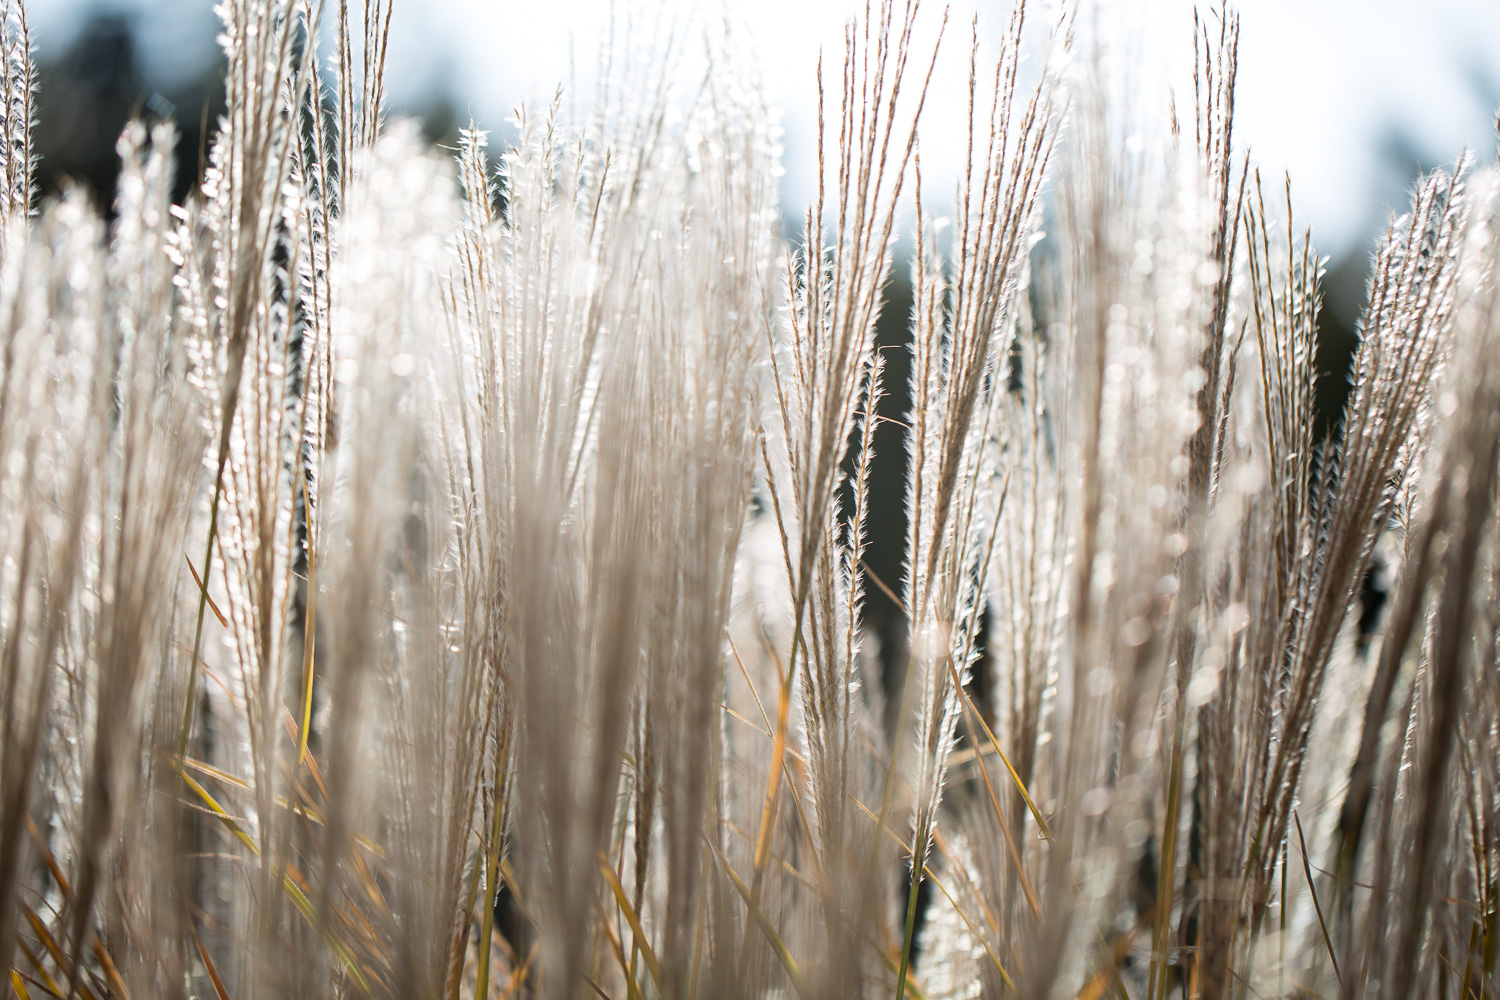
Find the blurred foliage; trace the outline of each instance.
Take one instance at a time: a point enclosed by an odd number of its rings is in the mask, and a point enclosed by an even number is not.
[[[127,122],[139,118],[148,124],[168,118],[174,121],[178,130],[174,200],[180,204],[201,175],[205,150],[224,108],[223,59],[219,49],[200,74],[159,90],[152,82],[141,41],[145,21],[133,13],[93,8],[65,48],[37,53],[38,78],[36,142],[38,191],[43,198],[57,195],[68,182],[83,185],[109,213],[120,162],[115,146]],[[396,112],[421,118],[425,139],[446,146],[456,146],[461,124],[459,110],[449,94],[439,91],[428,95],[421,107],[403,108]]]
[[[150,122],[171,117],[179,128],[174,201],[184,198],[200,173],[207,132],[224,108],[222,60],[214,61],[203,75],[161,94],[150,86],[143,71],[135,22],[127,14],[94,10],[63,52],[39,52],[36,141],[38,190],[44,198],[56,195],[69,180],[85,186],[102,206],[111,201],[120,162],[115,146],[126,123],[134,117]]]

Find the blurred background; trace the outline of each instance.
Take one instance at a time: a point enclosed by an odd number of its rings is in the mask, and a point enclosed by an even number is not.
[[[1330,257],[1319,343],[1324,418],[1338,410],[1375,239],[1419,171],[1451,164],[1466,150],[1483,161],[1496,157],[1495,112],[1500,100],[1500,3],[1495,0],[1243,0],[1235,141],[1258,161],[1271,193],[1289,171],[1300,226],[1311,226],[1318,248]],[[216,18],[210,0],[30,0],[28,9],[40,72],[37,148],[41,189],[49,195],[71,176],[108,202],[116,170],[115,141],[128,117],[174,118],[180,129],[179,197],[196,178],[205,139],[223,105]],[[431,140],[451,144],[469,120],[500,134],[518,101],[548,101],[559,84],[587,96],[602,36],[631,27],[690,46],[694,29],[683,29],[688,0],[663,0],[661,16],[649,19],[603,0],[497,3],[484,0],[396,0],[386,79],[392,113],[418,117]],[[859,0],[721,0],[723,16],[742,26],[742,41],[759,66],[764,92],[785,126],[782,201],[789,219],[795,219],[815,191],[816,67],[820,51],[838,59],[844,22]],[[1191,121],[1192,0],[1098,0],[1106,16],[1135,29],[1116,56],[1134,68],[1135,93],[1118,98],[1122,108],[1142,102],[1164,114],[1171,98]],[[951,8],[946,43],[924,114],[922,155],[928,191],[951,191],[963,145],[969,24],[981,12],[980,39],[999,36],[1009,3],[957,0]],[[895,587],[900,582],[899,547],[881,540],[903,537],[905,453],[896,424],[885,424],[875,443],[879,459],[872,488],[870,568]],[[896,267],[879,336],[887,351],[887,387],[905,386],[905,325],[910,296],[905,267]],[[873,593],[865,617],[883,637],[887,669],[898,660],[902,638],[894,606]],[[908,402],[898,388],[881,405],[886,415],[900,419]]]
[[[1291,172],[1297,208],[1323,250],[1338,260],[1368,243],[1417,170],[1453,162],[1464,148],[1485,159],[1495,155],[1494,113],[1500,101],[1500,4],[1490,0],[1247,0],[1240,5],[1243,20],[1236,141],[1251,152],[1269,179]],[[130,114],[174,116],[184,134],[184,154],[195,156],[205,112],[211,125],[220,95],[217,19],[211,0],[30,0],[28,13],[41,71],[39,147],[44,191],[69,174],[106,193],[111,187],[114,140]],[[559,83],[586,94],[602,36],[633,16],[608,0],[554,0],[548,3],[498,3],[491,0],[396,0],[386,80],[394,113],[420,116],[434,140],[450,136],[471,117],[483,127],[501,132],[518,101],[550,98]],[[770,104],[781,111],[786,132],[783,202],[794,215],[811,194],[816,110],[815,68],[820,50],[837,57],[843,24],[859,0],[719,0],[725,16],[742,24]],[[1167,88],[1175,86],[1179,107],[1191,104],[1191,0],[1105,0],[1112,14],[1141,27],[1124,58],[1137,65],[1141,94],[1167,104]],[[964,115],[963,89],[970,18],[979,11],[981,37],[998,36],[1008,3],[963,1],[952,4],[944,54],[927,109],[922,156],[935,174],[956,167]],[[664,37],[680,26],[687,0],[665,0],[661,17],[637,27]],[[1042,3],[1033,3],[1035,21],[1047,15]],[[929,23],[942,7],[930,0]]]

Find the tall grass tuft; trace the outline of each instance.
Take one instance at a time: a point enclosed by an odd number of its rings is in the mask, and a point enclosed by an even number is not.
[[[1142,91],[1109,8],[1016,4],[991,45],[977,20],[967,33],[968,132],[946,137],[920,127],[934,69],[965,36],[915,0],[869,3],[818,71],[817,198],[787,227],[777,196],[781,137],[732,25],[665,47],[628,30],[604,47],[594,98],[520,107],[504,142],[470,125],[453,152],[427,149],[410,122],[386,122],[383,76],[392,5],[240,0],[222,3],[227,109],[190,198],[172,205],[173,127],[128,126],[110,222],[78,189],[38,205],[31,181],[32,69],[24,10],[6,0],[0,32],[0,965],[17,1000],[39,997],[1079,997],[1485,997],[1496,990],[1500,879],[1500,183],[1493,163],[1424,176],[1379,244],[1343,409],[1317,408],[1321,256],[1295,220],[1292,183],[1266,179],[1233,139],[1240,16],[1218,8],[1182,27],[1194,64],[1192,113]],[[909,272],[908,365],[890,365],[876,330]],[[884,532],[871,516],[885,463],[905,463],[902,531]],[[951,144],[962,167],[951,199],[934,196],[922,148]],[[864,611],[877,591],[900,613],[896,641],[881,644]],[[1361,597],[1376,562],[1395,579],[1392,605],[1377,617]],[[876,549],[899,551],[900,578],[876,576]]]

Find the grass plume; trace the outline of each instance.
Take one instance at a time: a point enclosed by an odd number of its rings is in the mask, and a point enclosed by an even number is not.
[[[1342,412],[1321,413],[1315,390],[1324,259],[1295,221],[1292,181],[1268,181],[1234,141],[1240,15],[1220,7],[1182,26],[1193,56],[1193,116],[1139,92],[1108,9],[1016,3],[991,45],[914,0],[873,0],[818,69],[817,193],[788,237],[777,195],[781,138],[735,26],[609,39],[594,98],[520,107],[503,142],[470,125],[453,151],[427,149],[411,122],[387,121],[383,69],[394,23],[389,1],[225,0],[226,110],[191,196],[172,205],[172,126],[126,128],[111,222],[76,189],[38,205],[32,188],[30,39],[19,0],[5,0],[0,28],[0,963],[11,995],[29,997],[1003,997],[1484,997],[1496,990],[1500,847],[1500,191],[1494,163],[1428,174],[1380,241]],[[967,40],[967,132],[938,136],[921,123],[936,65]],[[902,530],[881,538],[873,515],[887,462],[902,463]],[[921,151],[951,142],[962,168],[951,201],[934,195]],[[908,267],[913,300],[896,360],[877,335]],[[1383,621],[1361,613],[1362,585],[1377,560],[1396,580]],[[866,614],[878,591],[901,619],[881,643]],[[895,549],[899,579],[871,570],[876,548]]]

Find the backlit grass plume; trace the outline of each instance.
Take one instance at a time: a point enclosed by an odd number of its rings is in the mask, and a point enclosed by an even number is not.
[[[779,205],[780,135],[735,27],[611,38],[593,91],[520,108],[503,139],[470,126],[453,151],[427,148],[410,122],[387,121],[382,73],[394,21],[390,3],[223,2],[226,107],[190,196],[172,205],[173,126],[128,126],[108,220],[78,188],[40,202],[32,188],[33,73],[24,11],[7,0],[0,21],[0,959],[14,997],[1032,998],[1485,997],[1496,991],[1500,889],[1500,195],[1493,163],[1427,175],[1379,243],[1343,404],[1318,393],[1323,259],[1294,219],[1293,184],[1264,178],[1234,140],[1240,16],[1218,8],[1182,26],[1194,65],[1192,108],[1143,91],[1111,9],[1015,3],[995,37],[911,0],[868,3],[806,82],[818,92],[817,197],[808,207]],[[967,54],[968,129],[947,136],[922,125],[934,68]],[[936,147],[961,164],[950,202],[921,162]],[[1395,580],[1384,615],[1361,604],[1375,563]],[[899,627],[873,628],[875,603],[889,602]]]

